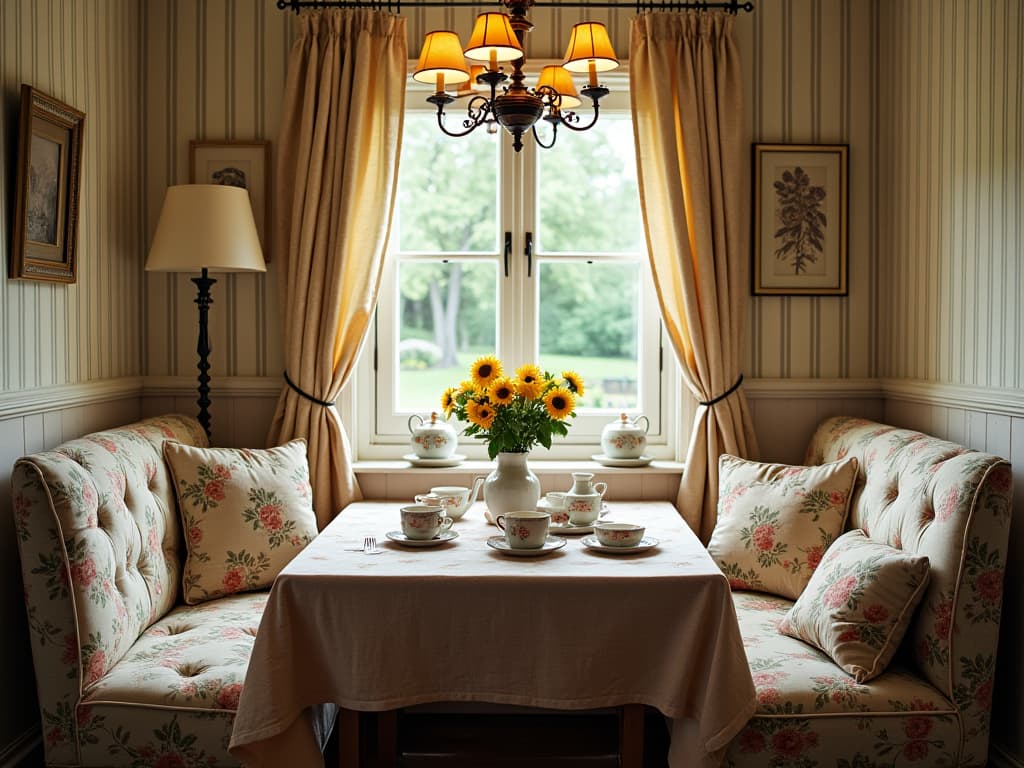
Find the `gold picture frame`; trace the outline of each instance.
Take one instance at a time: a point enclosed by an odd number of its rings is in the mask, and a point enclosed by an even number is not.
[[[271,226],[271,164],[270,141],[252,141],[236,140],[206,141],[192,140],[189,144],[190,184],[220,184],[241,187],[248,191],[265,263],[270,263]]]
[[[753,239],[752,294],[757,295],[848,295],[848,145],[788,144],[759,144],[753,144]]]
[[[62,283],[76,283],[78,266],[77,249],[84,113],[23,83],[21,92],[15,217],[8,274],[10,278]]]

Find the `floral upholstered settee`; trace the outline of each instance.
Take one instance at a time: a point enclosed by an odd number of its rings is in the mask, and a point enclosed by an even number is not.
[[[991,704],[1011,504],[1011,471],[1007,461],[917,432],[841,416],[825,421],[817,430],[808,448],[807,463],[814,466],[852,456],[859,462],[846,528],[860,528],[870,539],[928,558],[930,578],[895,659],[882,674],[861,683],[838,667],[828,654],[778,631],[794,601],[758,592],[733,592],[735,604],[758,697],[757,713],[729,747],[725,764],[735,768],[760,766],[863,768],[886,766],[984,766],[987,758]]]
[[[237,766],[226,750],[250,653],[266,599],[265,591],[233,595],[191,606],[180,602],[184,545],[171,476],[162,454],[165,440],[205,447],[205,433],[195,418],[167,415],[87,436],[18,460],[12,474],[12,489],[47,766]]]

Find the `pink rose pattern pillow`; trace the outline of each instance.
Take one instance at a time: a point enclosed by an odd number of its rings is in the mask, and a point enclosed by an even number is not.
[[[837,664],[861,683],[881,674],[893,657],[910,623],[914,611],[922,597],[929,578],[929,559],[924,556],[910,554],[870,539],[858,529],[844,534],[831,547],[803,593],[780,624],[780,632],[811,644],[830,655]]]
[[[184,601],[193,604],[230,594],[268,587],[281,570],[317,534],[305,440],[294,440],[284,445],[266,450],[199,448],[168,441],[163,448],[173,478],[186,541],[187,556],[183,571]]]
[[[817,466],[804,467],[754,462],[723,454],[719,462],[719,499],[716,525],[708,545],[708,550],[735,590],[755,590],[795,599],[801,594],[826,550],[843,530],[857,473],[857,461],[853,458]]]

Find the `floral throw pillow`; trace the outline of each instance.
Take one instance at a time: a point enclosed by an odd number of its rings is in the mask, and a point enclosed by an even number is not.
[[[183,572],[184,600],[191,605],[229,594],[268,587],[283,567],[317,535],[305,440],[294,440],[284,445],[264,450],[214,448],[199,448],[170,441],[164,443],[164,455],[173,477],[188,552]]]
[[[760,463],[722,454],[719,463],[719,496],[716,524],[708,545],[708,550],[735,590],[755,590],[795,599],[801,594],[826,550],[843,530],[857,473],[857,461],[853,457],[836,462],[807,467]]]
[[[806,589],[780,624],[780,632],[811,644],[829,654],[838,665],[861,683],[879,675],[892,659],[910,623],[914,611],[923,596],[929,577],[929,562],[926,556],[910,554],[870,539],[861,530],[852,530],[839,538],[828,551]]]

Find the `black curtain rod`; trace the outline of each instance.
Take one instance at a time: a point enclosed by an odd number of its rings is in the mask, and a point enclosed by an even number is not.
[[[722,9],[734,14],[740,11],[753,12],[754,6],[752,2],[727,1],[723,2],[700,2],[695,0],[691,2],[661,2],[648,0],[644,2],[617,2],[613,0],[590,2],[583,2],[579,0],[555,0],[551,2],[534,2],[532,7],[603,8],[627,8],[632,6],[639,12],[645,10],[699,10]],[[341,7],[361,8],[365,7],[394,9],[400,13],[403,3],[399,0],[277,0],[277,7],[281,10],[292,10],[297,13],[304,8],[318,8]],[[479,7],[492,4],[478,0],[410,0],[404,4],[408,7]]]

